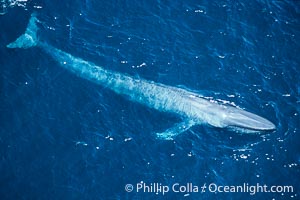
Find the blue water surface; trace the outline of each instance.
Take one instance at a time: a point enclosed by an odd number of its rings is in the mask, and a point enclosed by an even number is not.
[[[265,1],[261,0],[215,1],[208,0],[198,1],[189,0],[181,1],[145,1],[47,0],[17,1],[7,0],[1,2],[0,28],[0,156],[0,199],[7,199],[198,199],[299,199],[300,193],[300,106],[299,85],[300,69],[300,5],[298,1]],[[204,125],[194,127],[172,140],[167,141],[157,139],[154,133],[163,131],[181,120],[173,113],[163,113],[127,100],[110,90],[78,77],[62,67],[53,59],[38,48],[22,49],[7,49],[6,45],[14,40],[25,31],[30,15],[35,12],[39,20],[39,39],[75,56],[94,63],[107,69],[127,74],[139,78],[187,89],[208,97],[223,100],[266,118],[276,125],[276,130],[268,133],[250,135]],[[207,187],[213,183],[220,186],[256,185],[279,186],[293,186],[293,192],[260,192],[253,194],[249,192],[210,192]],[[171,188],[176,183],[185,186],[190,183],[200,188],[198,192],[183,191],[179,192],[170,191],[164,195],[160,192],[137,190],[138,182],[150,186],[156,183]],[[126,192],[125,184],[133,184],[133,192]],[[201,186],[207,186],[203,192]]]

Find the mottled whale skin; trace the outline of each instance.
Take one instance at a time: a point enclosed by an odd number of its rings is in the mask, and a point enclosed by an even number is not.
[[[37,24],[38,20],[36,14],[32,14],[25,33],[18,38],[13,42],[7,45],[8,48],[28,48],[36,46],[40,48],[54,59],[63,67],[72,72],[78,76],[108,88],[121,95],[125,96],[132,101],[137,102],[160,111],[176,113],[183,119],[181,123],[176,124],[169,129],[161,133],[157,133],[157,137],[163,139],[172,139],[177,135],[196,125],[205,123],[215,127],[225,128],[227,127],[246,132],[258,132],[274,130],[276,128],[274,124],[268,120],[264,118],[236,107],[219,103],[205,99],[198,94],[180,88],[169,86],[151,81],[141,79],[137,79],[130,76],[108,70],[80,58],[75,57],[61,50],[56,48],[45,42],[40,41],[37,34],[38,28]]]

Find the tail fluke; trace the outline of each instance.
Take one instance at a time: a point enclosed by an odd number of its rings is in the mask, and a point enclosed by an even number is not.
[[[38,29],[37,22],[37,18],[35,13],[32,14],[26,29],[25,33],[23,34],[19,37],[13,42],[7,45],[8,48],[29,48],[37,45],[38,41],[37,34]]]

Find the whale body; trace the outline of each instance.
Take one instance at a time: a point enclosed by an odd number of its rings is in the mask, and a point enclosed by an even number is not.
[[[108,88],[121,95],[125,96],[130,100],[136,102],[163,112],[170,112],[178,114],[182,118],[182,122],[177,124],[163,132],[157,133],[157,137],[163,139],[172,139],[177,135],[187,130],[193,126],[205,123],[215,127],[226,128],[226,127],[250,132],[258,132],[274,130],[276,128],[274,124],[268,120],[257,115],[233,106],[223,104],[203,98],[199,94],[191,92],[181,88],[173,87],[147,80],[134,78],[130,76],[105,69],[95,64],[73,56],[68,53],[56,48],[49,44],[40,40],[37,34],[38,28],[37,24],[38,20],[34,12],[31,17],[26,30],[24,34],[11,43],[6,46],[9,48],[25,48],[36,47],[40,48],[54,59],[63,67],[72,72],[78,76]]]

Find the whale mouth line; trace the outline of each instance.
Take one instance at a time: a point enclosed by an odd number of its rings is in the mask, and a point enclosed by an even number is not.
[[[250,127],[239,125],[229,125],[227,126],[229,129],[233,129],[242,130],[242,132],[248,132],[246,131],[254,132],[258,132],[256,133],[263,132],[271,132],[275,130],[276,130],[276,128],[274,124],[272,127],[258,128],[254,127]]]

